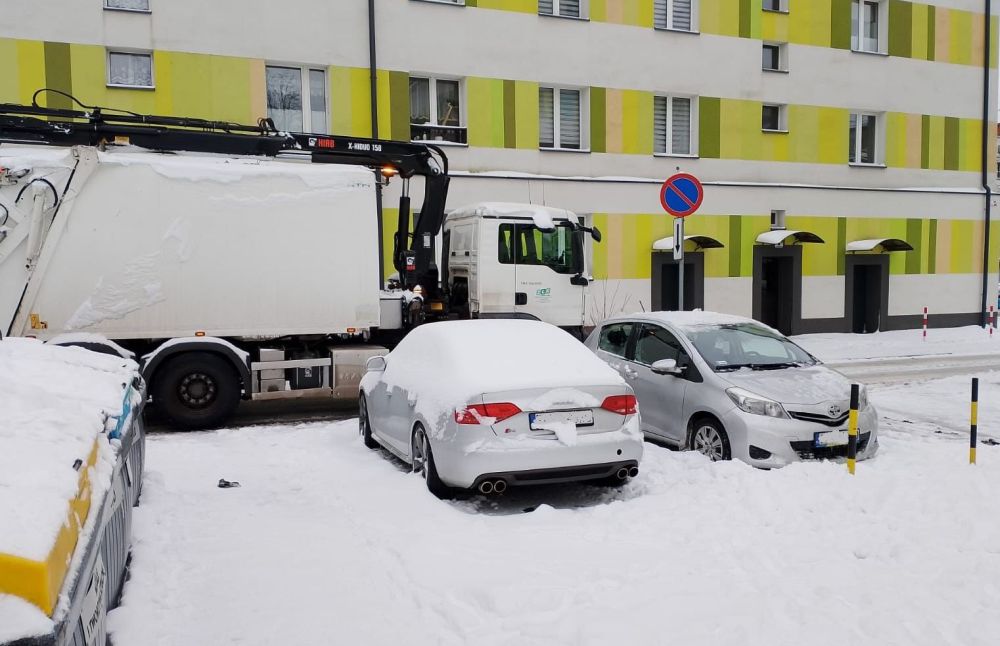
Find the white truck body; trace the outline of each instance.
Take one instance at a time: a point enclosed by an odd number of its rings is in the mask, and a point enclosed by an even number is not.
[[[456,281],[467,281],[470,315],[483,318],[512,316],[537,319],[562,327],[572,328],[583,326],[586,312],[587,281],[578,278],[588,276],[583,251],[583,237],[572,227],[580,221],[577,215],[564,209],[515,203],[485,202],[459,208],[449,213],[443,229],[448,239],[447,279],[453,288]],[[573,244],[578,235],[581,243]]]
[[[9,212],[0,244],[0,332],[48,338],[66,332],[97,332],[111,339],[160,339],[195,336],[253,338],[356,332],[379,325],[379,268],[374,174],[363,167],[312,164],[282,159],[238,158],[200,154],[161,154],[135,150],[99,152],[94,148],[6,147],[0,148],[0,168],[28,170],[28,174],[12,185],[0,186],[0,221]],[[33,178],[46,178],[57,190],[63,202],[53,220],[53,194],[46,189],[40,192],[42,217],[33,213],[32,188],[17,196]]]

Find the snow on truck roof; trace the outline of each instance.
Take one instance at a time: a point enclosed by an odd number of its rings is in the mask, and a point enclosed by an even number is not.
[[[553,221],[571,219],[576,220],[577,216],[574,212],[564,209],[532,204],[501,202],[480,202],[453,209],[447,217],[456,219],[467,217],[492,217],[531,218],[536,226],[543,229],[554,228]]]

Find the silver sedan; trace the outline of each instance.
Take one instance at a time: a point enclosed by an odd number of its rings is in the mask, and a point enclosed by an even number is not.
[[[845,457],[848,441],[848,419],[851,383],[776,331],[752,319],[708,312],[656,312],[613,318],[603,322],[586,340],[586,345],[626,379],[636,393],[641,410],[641,427],[645,434],[679,447],[695,449],[715,460],[738,459],[763,469],[783,466],[795,461]],[[862,386],[860,396],[858,459],[870,458],[878,450],[878,416]]]
[[[486,494],[503,492],[508,486],[592,480],[616,484],[636,475],[643,450],[634,392],[621,377],[565,331],[542,322],[518,320],[476,320],[425,324],[410,332],[390,354],[369,360],[360,388],[360,433],[369,448],[384,447],[409,464],[426,479],[428,488],[441,498],[462,489]]]

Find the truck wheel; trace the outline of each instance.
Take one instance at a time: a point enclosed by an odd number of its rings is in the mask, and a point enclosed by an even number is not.
[[[153,402],[172,423],[183,429],[199,429],[219,426],[232,415],[240,401],[240,380],[233,367],[224,359],[214,354],[202,352],[189,352],[171,359],[152,376]]]

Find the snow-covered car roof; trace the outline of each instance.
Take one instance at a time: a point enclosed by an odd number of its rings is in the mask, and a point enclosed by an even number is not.
[[[761,322],[750,318],[729,314],[707,311],[696,310],[692,311],[671,311],[637,312],[632,314],[615,316],[603,321],[601,326],[611,322],[627,320],[644,320],[664,323],[680,328],[692,328],[697,327],[742,324],[752,324],[769,329],[773,329]]]

